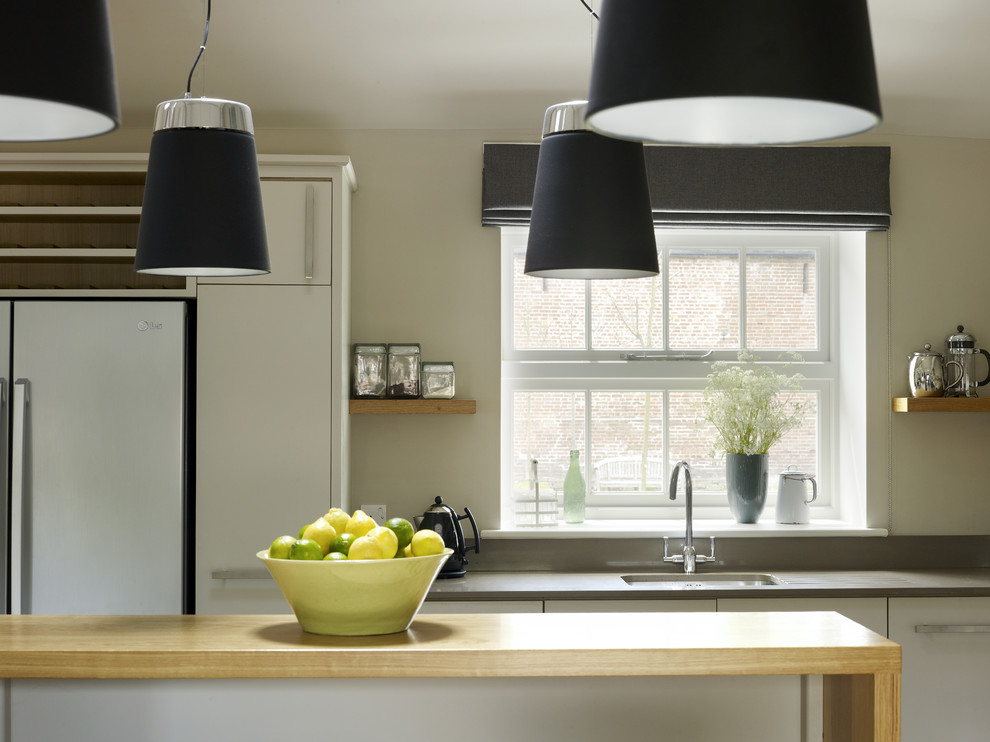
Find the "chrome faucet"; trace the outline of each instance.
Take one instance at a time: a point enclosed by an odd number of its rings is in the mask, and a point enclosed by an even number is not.
[[[696,563],[714,562],[715,556],[714,537],[710,537],[710,555],[700,555],[696,553],[693,536],[693,497],[690,467],[686,461],[681,460],[674,465],[669,486],[671,501],[676,499],[677,482],[680,469],[684,470],[685,479],[686,525],[684,544],[681,555],[668,556],[668,537],[663,536],[663,561],[673,563],[683,563],[685,574],[695,574]]]

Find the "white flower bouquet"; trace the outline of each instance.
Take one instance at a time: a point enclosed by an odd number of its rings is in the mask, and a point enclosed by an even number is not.
[[[802,422],[806,404],[794,398],[793,392],[801,390],[800,380],[804,377],[798,373],[788,376],[767,366],[755,366],[756,357],[746,351],[739,353],[739,365],[722,361],[714,362],[703,397],[703,418],[714,426],[717,434],[712,446],[713,457],[729,453],[742,454],[766,454],[781,437]]]

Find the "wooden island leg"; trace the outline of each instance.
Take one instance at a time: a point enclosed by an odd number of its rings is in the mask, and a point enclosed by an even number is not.
[[[824,677],[824,702],[823,713],[825,742],[900,742],[900,674],[886,672],[873,675],[828,675]]]

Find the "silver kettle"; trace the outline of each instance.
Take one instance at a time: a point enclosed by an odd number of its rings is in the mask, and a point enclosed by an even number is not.
[[[963,367],[957,360],[946,362],[941,354],[931,350],[931,345],[926,343],[923,351],[917,351],[908,356],[909,362],[909,381],[911,396],[916,397],[940,397],[945,395],[947,389],[957,386],[961,381],[963,374]],[[945,378],[950,366],[955,368],[955,377],[952,382],[946,383]]]

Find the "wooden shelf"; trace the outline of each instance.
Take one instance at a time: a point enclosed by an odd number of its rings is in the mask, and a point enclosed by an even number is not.
[[[892,408],[894,412],[990,412],[990,398],[960,397],[898,397],[892,399]]]
[[[0,206],[0,221],[25,222],[96,222],[101,223],[124,222],[139,222],[142,206]]]
[[[476,401],[463,399],[351,399],[349,405],[349,414],[380,415],[407,414],[476,414]]]

